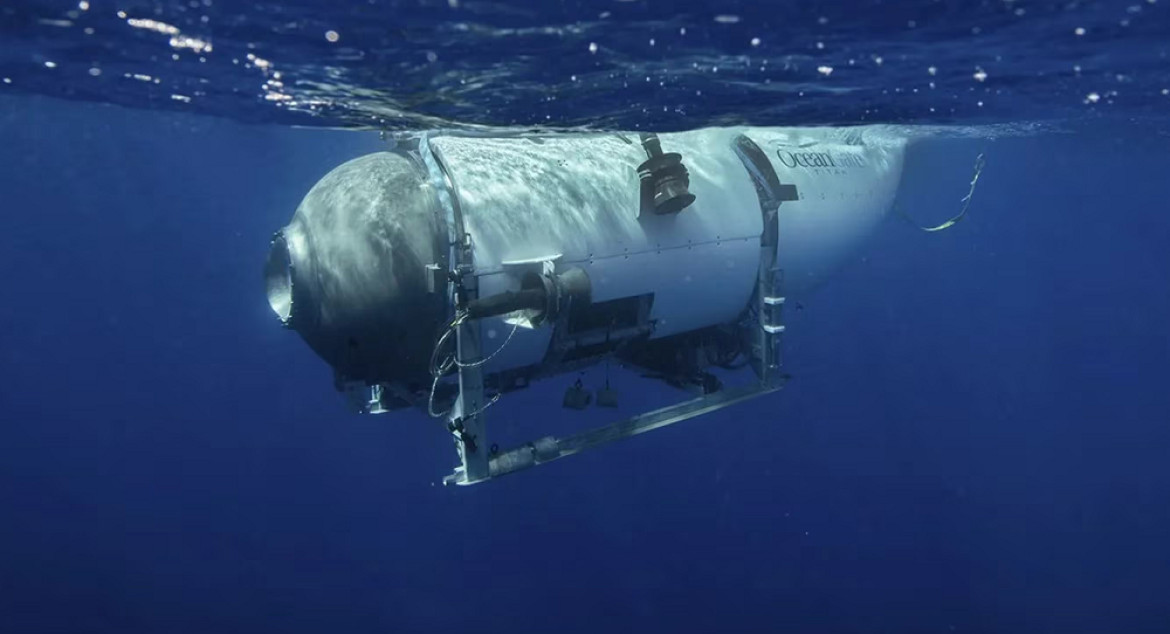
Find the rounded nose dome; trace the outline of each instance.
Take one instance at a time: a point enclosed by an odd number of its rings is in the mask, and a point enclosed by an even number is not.
[[[443,293],[428,293],[425,266],[443,260],[444,243],[437,199],[426,180],[422,167],[406,155],[383,152],[356,158],[332,170],[307,193],[290,223],[273,238],[264,273],[269,305],[286,326],[298,332],[311,348],[347,380],[426,384],[432,344],[445,312]]]

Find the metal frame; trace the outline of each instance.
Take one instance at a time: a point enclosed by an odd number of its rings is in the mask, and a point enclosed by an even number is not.
[[[547,436],[506,451],[495,452],[490,449],[484,410],[490,404],[485,396],[481,365],[480,326],[477,320],[457,321],[457,366],[459,391],[448,419],[448,427],[455,439],[461,463],[443,484],[467,485],[479,483],[674,424],[777,391],[783,387],[784,376],[780,371],[780,339],[785,330],[782,320],[785,299],[781,291],[783,272],[777,266],[778,212],[781,202],[797,199],[795,187],[780,185],[778,191],[769,191],[760,201],[764,224],[760,245],[761,254],[753,305],[756,329],[750,345],[751,364],[757,378],[751,384],[724,389],[563,438]],[[464,226],[458,189],[437,146],[429,146],[452,200],[455,243],[452,252],[451,264],[458,282],[450,282],[450,290],[456,297],[456,313],[465,302],[477,297],[478,285],[474,272],[472,245]]]
[[[444,484],[470,485],[546,463],[687,420],[779,390],[783,386],[778,382],[767,384],[762,381],[751,385],[732,388],[633,416],[621,421],[562,438],[545,437],[491,457],[487,476],[476,477],[465,469],[458,469],[444,480]]]
[[[480,324],[479,320],[461,320],[456,328],[456,364],[458,375],[458,393],[448,417],[448,429],[452,432],[462,465],[456,470],[469,478],[477,480],[490,477],[488,454],[489,440],[487,434],[485,411],[488,404],[484,390],[483,373],[481,367]],[[465,231],[458,187],[448,169],[440,148],[429,145],[449,192],[453,209],[453,238],[451,261],[459,285],[455,289],[455,281],[448,284],[455,297],[455,311],[459,311],[465,304],[478,297],[478,281],[474,273],[474,262],[470,235]]]

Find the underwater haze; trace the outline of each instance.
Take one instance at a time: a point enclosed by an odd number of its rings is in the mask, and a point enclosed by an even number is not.
[[[748,2],[524,1],[191,2],[7,2],[0,6],[0,503],[0,633],[456,632],[1161,633],[1170,625],[1170,0]],[[473,487],[442,486],[457,460],[449,433],[420,411],[364,416],[349,413],[328,367],[271,313],[261,275],[273,230],[285,224],[311,186],[341,162],[388,147],[385,136],[415,130],[537,131],[622,130],[669,131],[728,125],[871,125],[911,139],[896,206],[922,224],[937,224],[958,212],[979,153],[986,159],[967,217],[946,231],[925,234],[893,213],[835,277],[786,314],[783,391],[583,455]],[[560,399],[576,374],[547,379],[499,400],[488,424],[545,430],[609,423],[608,410],[564,411]],[[686,395],[624,373],[615,380],[624,417]],[[598,367],[584,374],[591,386],[605,379]]]

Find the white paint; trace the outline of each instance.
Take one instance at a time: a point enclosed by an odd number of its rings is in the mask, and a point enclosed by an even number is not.
[[[696,202],[675,216],[639,216],[639,182],[636,169],[647,157],[636,133],[530,137],[431,136],[426,143],[441,154],[459,193],[459,204],[473,247],[481,297],[519,288],[521,273],[503,264],[560,254],[556,268],[582,267],[590,276],[594,302],[654,292],[651,318],[658,321],[655,338],[735,320],[749,302],[757,282],[763,219],[755,186],[733,147],[737,136],[744,133],[765,151],[782,183],[796,185],[801,199],[781,204],[778,261],[784,271],[785,293],[798,296],[809,291],[834,272],[890,209],[900,178],[905,140],[877,128],[716,128],[659,135],[663,151],[682,153]],[[549,347],[551,328],[521,329],[487,366],[489,372],[540,362]],[[822,167],[799,165],[788,153],[828,156],[840,164]],[[511,330],[501,318],[484,321],[486,333]]]

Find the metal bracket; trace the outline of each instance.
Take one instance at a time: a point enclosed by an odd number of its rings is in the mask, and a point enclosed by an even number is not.
[[[460,469],[470,477],[477,478],[485,477],[489,474],[488,455],[489,442],[484,412],[487,402],[485,397],[482,371],[478,363],[481,357],[479,320],[464,320],[455,327],[456,345],[455,357],[458,374],[458,393],[448,417],[448,426],[454,432],[456,448],[462,464]],[[452,234],[458,241],[451,250],[453,270],[458,277],[457,304],[475,299],[478,295],[478,280],[474,274],[472,241],[464,223],[459,188],[451,175],[442,152],[438,146],[428,145],[442,176],[451,200],[453,220]],[[457,305],[456,311],[464,306]]]
[[[786,299],[780,292],[783,276],[783,271],[774,266],[761,266],[756,295],[756,314],[760,330],[754,346],[753,367],[762,383],[771,383],[779,373],[781,362],[781,354],[780,337],[786,330],[783,320],[783,309]],[[774,254],[774,247],[770,251]]]
[[[782,183],[766,153],[746,135],[736,137],[734,148],[756,188],[764,224],[760,244],[761,248],[759,269],[753,309],[760,329],[751,336],[752,368],[765,385],[777,379],[781,362],[780,337],[786,330],[782,320],[785,298],[782,292],[783,272],[778,266],[779,230],[779,209],[784,202],[799,201],[799,193],[794,185]]]
[[[486,404],[482,370],[478,363],[481,357],[480,342],[480,321],[468,320],[458,326],[456,333],[456,357],[458,364],[458,393],[449,418],[451,425],[459,425],[462,431],[456,443],[464,471],[471,476],[482,477],[488,473],[488,441],[484,411]]]
[[[519,270],[521,273],[528,270],[535,270],[545,275],[550,275],[555,272],[556,262],[563,257],[561,253],[556,253],[545,256],[516,260],[506,260],[501,262],[501,266],[507,271]]]
[[[380,384],[370,385],[357,381],[347,381],[340,386],[352,411],[361,414],[383,414],[389,411],[383,406],[384,387]]]
[[[762,305],[762,311],[760,315],[760,324],[762,329],[769,334],[779,334],[785,332],[785,327],[782,322],[782,309],[785,303],[785,297],[781,296],[772,296],[764,295]]]

